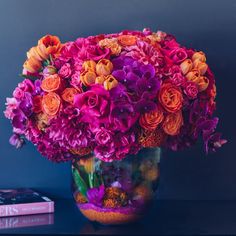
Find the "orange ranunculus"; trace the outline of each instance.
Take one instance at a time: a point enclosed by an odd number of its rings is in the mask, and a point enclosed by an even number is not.
[[[132,35],[121,35],[119,36],[118,37],[118,42],[123,46],[131,46],[135,44],[136,42],[136,37]]]
[[[198,85],[197,83],[199,92],[201,92],[207,89],[207,88],[209,84],[209,79],[208,78],[204,76],[200,76],[199,80],[198,81]]]
[[[121,47],[118,43],[117,39],[116,38],[112,38],[110,39],[106,38],[100,41],[99,42],[99,46],[103,48],[106,47],[104,48],[109,48],[111,50],[111,54],[114,55],[119,55],[121,51],[122,48]]]
[[[118,85],[118,81],[111,75],[107,75],[109,76],[106,76],[106,80],[104,82],[104,87],[106,90],[110,90]]]
[[[52,56],[57,57],[59,54],[60,50],[62,46],[62,45],[58,37],[56,36],[49,35],[45,35],[45,36],[40,39],[39,38],[38,44],[38,48],[43,54],[47,55],[47,56],[51,54]]]
[[[47,115],[52,116],[56,115],[59,110],[61,104],[61,100],[59,96],[59,95],[54,92],[49,92],[49,93],[43,96],[42,102],[42,106],[43,110]]]
[[[196,60],[200,60],[201,62],[205,62],[206,60],[205,54],[201,51],[197,52],[195,52],[192,56],[192,60],[195,61]]]
[[[180,129],[183,124],[183,120],[182,113],[180,110],[179,112],[175,113],[168,114],[165,119],[162,126],[163,129],[166,134],[173,136],[178,134]]]
[[[161,128],[157,128],[157,129],[153,131],[145,130],[142,129],[140,133],[139,132],[138,140],[139,142],[142,146],[143,147],[149,148],[154,147],[160,147],[164,142],[167,136],[163,131]]]
[[[82,68],[86,71],[91,71],[95,72],[96,68],[96,62],[92,60],[87,60],[89,61],[85,61],[82,66]]]
[[[80,74],[80,79],[82,83],[86,86],[89,86],[95,83],[96,77],[96,76],[95,72],[91,71],[85,71]]]
[[[42,112],[42,96],[38,95],[37,95],[33,97],[33,111],[34,113],[38,113]]]
[[[102,59],[99,61],[98,62],[96,66],[96,71],[97,75],[101,76],[102,75],[106,76],[110,74],[111,74],[113,67],[113,65],[111,61],[107,59]]]
[[[103,84],[106,79],[106,77],[104,76],[98,76],[97,78],[96,76],[95,83],[98,84]]]
[[[188,72],[192,70],[193,64],[192,66],[192,61],[189,59],[187,59],[183,61],[180,65],[181,70],[184,75],[188,73]]]
[[[200,72],[196,69],[195,69],[191,70],[191,71],[187,73],[186,78],[190,81],[197,83],[198,83],[198,81],[200,77]]]
[[[179,88],[175,86],[170,83],[164,83],[160,89],[158,97],[159,102],[160,102],[165,109],[167,111],[172,113],[176,112],[180,110],[182,106],[183,100],[182,92],[181,92],[180,88]]]
[[[151,131],[156,129],[157,127],[162,121],[164,117],[163,112],[161,108],[160,108],[153,111],[146,113],[142,114],[140,117],[139,122],[140,126],[146,130],[150,130]]]
[[[41,86],[42,90],[46,92],[50,92],[55,91],[59,89],[61,84],[61,79],[58,74],[52,74],[54,75],[49,75],[49,76],[42,80]]]
[[[194,68],[198,70],[200,73],[200,75],[204,75],[206,73],[208,66],[206,63],[199,60],[195,60],[193,63]]]
[[[69,103],[73,104],[74,98],[74,97],[76,94],[81,93],[81,91],[79,92],[77,89],[73,88],[66,88],[62,93],[62,95],[61,96],[63,100]]]
[[[23,66],[24,68],[25,69],[31,73],[34,73],[39,71],[42,67],[42,65],[40,61],[38,60],[33,56],[29,58],[28,58],[25,62]]]

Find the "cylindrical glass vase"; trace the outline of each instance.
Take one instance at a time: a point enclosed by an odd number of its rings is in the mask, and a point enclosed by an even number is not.
[[[143,149],[136,155],[131,155],[120,161],[104,162],[92,155],[79,159],[73,159],[72,166],[73,183],[72,185],[74,198],[78,207],[84,216],[90,220],[105,224],[122,224],[132,222],[138,220],[144,215],[146,210],[154,196],[154,194],[157,189],[160,172],[159,166],[161,151],[159,147],[154,149]]]

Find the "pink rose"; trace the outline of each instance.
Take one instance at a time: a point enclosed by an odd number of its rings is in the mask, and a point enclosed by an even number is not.
[[[91,90],[88,91],[80,94],[75,95],[74,99],[74,103],[75,107],[79,108],[82,114],[81,121],[89,123],[96,123],[96,122],[100,123],[107,122],[108,117],[110,110],[110,101],[109,92],[102,87],[104,86],[98,85],[93,85],[95,86],[91,86]]]
[[[186,80],[186,78],[180,73],[176,73],[170,78],[172,79],[170,79],[173,84],[177,86],[181,86],[185,84]]]
[[[33,92],[35,89],[35,87],[32,81],[28,79],[23,80],[22,82],[18,84],[18,86],[22,91],[26,92],[33,93]]]
[[[73,87],[77,88],[81,88],[82,84],[82,82],[80,80],[80,73],[78,72],[74,72],[76,73],[72,74],[70,83]]]
[[[23,98],[24,94],[24,91],[18,87],[17,86],[13,92],[13,97],[17,98],[15,99],[19,99]]]
[[[185,60],[187,57],[187,53],[185,49],[181,48],[176,48],[172,50],[171,50],[170,54],[170,58],[172,59],[174,63],[178,64]]]
[[[188,81],[190,82],[186,82],[184,90],[184,93],[191,99],[195,99],[197,96],[198,92],[198,88],[196,83],[192,82]]]
[[[62,78],[69,78],[71,74],[72,73],[70,64],[69,63],[65,63],[60,69],[58,73]]]
[[[98,130],[95,135],[95,139],[99,145],[105,145],[110,142],[112,141],[112,132],[111,132],[108,130],[102,127],[99,129]]]

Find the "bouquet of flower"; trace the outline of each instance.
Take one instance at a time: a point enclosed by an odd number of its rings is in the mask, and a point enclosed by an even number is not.
[[[175,151],[193,145],[201,134],[206,152],[215,150],[226,142],[219,133],[215,132],[218,121],[218,117],[212,117],[216,107],[215,103],[216,91],[214,76],[206,62],[206,57],[203,52],[181,46],[173,36],[160,31],[152,33],[148,28],[141,31],[123,31],[119,33],[93,36],[78,39],[62,44],[57,36],[46,35],[39,40],[37,46],[32,47],[27,53],[27,59],[24,64],[22,75],[25,79],[15,88],[12,98],[7,98],[5,116],[12,121],[13,134],[9,142],[17,147],[21,147],[25,139],[31,141],[42,155],[55,162],[66,161],[92,153],[103,161],[110,162],[123,159],[130,154],[136,154],[141,148],[166,147]]]

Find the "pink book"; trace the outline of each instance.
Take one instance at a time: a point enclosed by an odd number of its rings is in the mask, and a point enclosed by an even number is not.
[[[50,213],[54,212],[54,203],[52,200],[45,196],[31,189],[26,189],[20,188],[22,189],[1,189],[0,192],[0,217],[12,216],[21,215],[28,215],[44,213]]]
[[[54,224],[54,214],[39,214],[35,215],[32,215],[18,216],[4,217],[0,218],[0,229],[18,228],[36,226],[43,225],[47,225]]]

